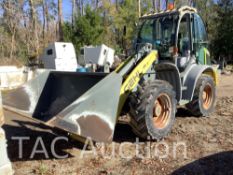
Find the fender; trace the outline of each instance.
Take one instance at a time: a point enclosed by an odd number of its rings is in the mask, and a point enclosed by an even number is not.
[[[182,95],[182,87],[181,80],[180,76],[179,71],[176,65],[170,62],[162,62],[157,65],[155,65],[156,75],[156,79],[163,80],[164,80],[170,83],[173,87],[175,92],[176,92],[176,97],[178,103],[181,99]]]
[[[189,71],[185,74],[183,81],[184,83],[183,82],[185,89],[183,91],[182,99],[185,100],[191,101],[193,97],[194,92],[197,82],[199,78],[202,74],[206,74],[209,75],[214,79],[215,85],[218,85],[218,77],[217,70],[213,67],[212,66],[198,65],[195,64],[191,66]]]

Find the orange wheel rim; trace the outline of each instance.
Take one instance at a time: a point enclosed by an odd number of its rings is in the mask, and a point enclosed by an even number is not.
[[[168,123],[170,118],[171,112],[171,102],[170,97],[166,94],[162,93],[164,94],[159,95],[159,97],[155,100],[154,104],[153,113],[153,123],[156,128],[161,129],[162,129],[167,126]]]
[[[212,103],[213,99],[212,89],[210,84],[208,84],[204,87],[202,95],[203,105],[204,109],[208,110],[210,107]]]

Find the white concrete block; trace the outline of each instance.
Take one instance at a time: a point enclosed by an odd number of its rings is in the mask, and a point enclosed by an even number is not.
[[[12,166],[9,160],[7,153],[7,146],[5,137],[5,133],[3,129],[1,127],[0,129],[0,175],[12,175],[13,173]]]

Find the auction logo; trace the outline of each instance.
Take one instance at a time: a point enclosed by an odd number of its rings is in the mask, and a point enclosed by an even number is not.
[[[138,137],[134,143],[128,142],[118,143],[112,142],[111,144],[101,143],[95,143],[91,138],[87,138],[84,145],[82,150],[80,150],[79,158],[81,159],[87,156],[98,156],[102,157],[106,159],[118,158],[127,159],[137,158],[142,159],[162,159],[171,158],[175,159],[179,156],[183,156],[184,159],[187,159],[187,146],[185,142],[176,142],[170,143],[164,141],[158,142],[151,142],[148,137],[148,141],[144,142],[140,142]],[[69,140],[68,137],[61,137],[61,136],[53,139],[49,147],[50,151],[48,149],[48,145],[45,146],[46,143],[43,141],[42,137],[37,137],[30,154],[30,159],[34,159],[35,156],[39,154],[44,156],[47,159],[49,159],[48,151],[51,153],[54,158],[59,159],[64,159],[69,157],[68,153],[64,155],[59,154],[59,151],[56,151],[55,148],[59,141],[65,141],[68,145]],[[25,151],[24,146],[24,141],[30,141],[30,137],[13,137],[10,139],[18,141],[18,158],[22,160]]]

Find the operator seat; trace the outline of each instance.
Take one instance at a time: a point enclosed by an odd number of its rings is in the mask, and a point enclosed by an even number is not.
[[[177,66],[180,71],[180,72],[184,71],[184,70],[186,67],[190,59],[190,54],[189,41],[188,37],[183,37],[183,36],[180,32],[178,35],[178,51]]]

